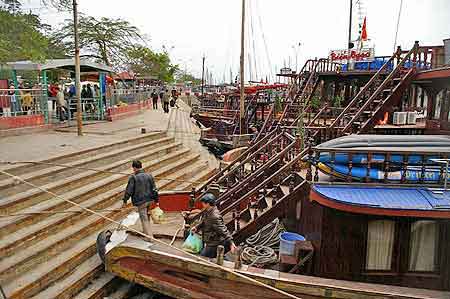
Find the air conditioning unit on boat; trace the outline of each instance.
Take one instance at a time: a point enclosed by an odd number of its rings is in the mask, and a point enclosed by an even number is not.
[[[408,112],[407,117],[407,124],[410,125],[415,125],[417,121],[417,112],[413,111],[415,112]]]
[[[407,121],[408,112],[395,112],[393,115],[393,124],[396,125],[404,125],[408,122]]]

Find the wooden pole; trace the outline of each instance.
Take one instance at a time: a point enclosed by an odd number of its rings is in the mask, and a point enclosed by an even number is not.
[[[348,69],[349,71],[350,61],[351,41],[352,43],[351,39],[352,25],[352,18],[353,0],[350,0],[350,4],[349,19],[348,37],[348,56],[349,58],[347,60],[347,71]]]
[[[204,91],[204,80],[205,64],[205,55],[203,55],[202,60],[202,77],[201,94],[203,97]]]
[[[244,48],[245,37],[244,33],[245,27],[245,0],[242,0],[242,12],[241,35],[241,43],[240,66],[240,133],[241,135],[245,133],[245,107],[244,103],[245,99],[244,74],[244,64],[245,46]]]
[[[78,136],[83,136],[82,129],[82,123],[81,94],[80,71],[80,56],[79,43],[78,26],[77,5],[76,0],[73,0],[73,14],[74,34],[75,56],[75,86],[76,90],[77,112],[77,130]]]

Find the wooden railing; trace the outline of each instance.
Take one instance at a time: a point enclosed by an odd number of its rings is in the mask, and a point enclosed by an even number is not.
[[[243,161],[252,153],[256,151],[261,147],[274,136],[277,134],[277,131],[272,131],[250,147],[246,150],[236,159],[221,170],[213,176],[195,191],[200,195],[198,196],[202,196],[211,184],[216,184],[228,172],[234,167],[239,164]]]
[[[450,152],[428,151],[402,150],[390,150],[376,149],[372,150],[324,148],[311,148],[309,155],[311,161],[311,165],[316,165],[315,169],[310,169],[314,181],[320,181],[318,164],[321,160],[320,157],[324,157],[328,162],[324,163],[332,168],[335,165],[345,165],[347,172],[334,172],[326,182],[338,180],[350,183],[358,181],[368,183],[387,183],[406,184],[415,183],[435,185],[444,184],[446,173],[446,166],[435,162],[431,159],[450,159]],[[365,174],[356,176],[354,172],[355,167],[365,169]],[[378,170],[378,179],[374,178],[371,174],[371,169]]]
[[[274,155],[266,162],[262,166],[258,168],[253,170],[250,175],[247,176],[232,187],[227,190],[219,196],[218,201],[221,207],[226,207],[233,199],[241,194],[251,186],[257,183],[260,176],[266,175],[266,171],[270,170],[271,168],[284,162],[284,158],[290,159],[290,157],[294,155],[296,148],[297,143],[295,139],[291,139],[290,142],[288,140],[284,141],[290,143],[280,144],[276,145],[282,150]],[[291,138],[287,134],[283,133],[283,137]]]
[[[359,109],[356,113],[343,129],[342,132],[343,133],[349,130],[355,120],[360,117],[363,112],[371,105],[375,98],[377,98],[388,84],[389,84],[394,77],[397,76],[407,60],[410,60],[411,55],[415,55],[412,61],[414,64],[416,61],[415,53],[417,53],[418,45],[417,42],[412,49],[404,56],[395,68],[387,77],[369,98],[365,102]]]
[[[283,144],[283,140],[285,137],[283,133],[281,133],[276,135],[247,156],[247,157],[228,171],[221,177],[215,181],[216,184],[221,185],[226,188],[232,187],[234,185],[227,180],[233,176],[239,180],[244,178],[245,174],[245,167],[250,166],[252,171],[256,170],[258,168],[258,164],[264,164],[266,161],[259,159],[261,155],[264,155],[264,158],[267,162],[275,154],[281,150]]]
[[[251,142],[253,143],[258,141],[263,135],[267,130],[267,129],[271,124],[271,123],[273,120],[274,111],[275,107],[275,103],[273,103],[270,108],[267,118],[265,120],[263,125],[259,131],[257,137]]]
[[[374,85],[376,81],[380,79],[381,76],[387,68],[390,63],[394,61],[398,54],[396,51],[390,58],[371,78],[364,87],[360,89],[360,90],[350,102],[344,109],[340,115],[336,118],[330,126],[330,128],[332,128],[337,127],[346,114],[354,107],[369,90]]]
[[[306,155],[310,149],[305,149],[292,158],[289,162],[284,165],[272,174],[257,184],[252,188],[248,188],[245,193],[237,199],[226,202],[220,202],[220,206],[222,215],[231,212],[245,200],[245,199],[257,194],[265,186],[271,182],[276,179],[280,182],[288,175],[285,174],[290,174],[295,164],[300,162]],[[283,179],[283,174],[285,176]]]

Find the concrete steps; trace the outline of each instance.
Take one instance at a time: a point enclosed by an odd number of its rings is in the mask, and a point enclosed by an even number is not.
[[[140,153],[148,151],[173,142],[175,138],[165,137],[162,138],[120,149],[101,154],[94,155],[81,160],[63,164],[72,167],[80,167],[78,168],[67,168],[59,166],[53,166],[34,172],[25,174],[21,177],[29,182],[38,186],[41,186],[62,177],[69,177],[87,171],[82,169],[83,167],[90,168],[98,168],[108,164],[112,161],[127,159],[129,160]],[[0,196],[4,197],[30,189],[32,189],[32,187],[23,183],[15,184],[11,178],[0,182]]]
[[[105,178],[111,179],[113,177],[125,177],[132,173],[130,162],[133,159],[140,159],[143,163],[149,160],[153,160],[158,157],[163,157],[172,152],[180,147],[181,143],[165,145],[152,151],[145,152],[140,155],[115,162],[105,166],[97,168],[99,171],[94,171],[88,170],[73,176],[53,181],[40,187],[57,194],[62,194],[71,190],[83,187],[88,182],[95,182]],[[13,213],[17,211],[28,207],[35,204],[52,198],[52,195],[39,189],[35,188],[21,193],[17,193],[8,197],[5,197],[0,204],[0,215],[4,215],[9,213]],[[121,174],[107,173],[109,172],[117,172]]]
[[[115,225],[97,215],[91,214],[65,201],[22,184],[16,185],[3,175],[0,179],[0,194],[5,195],[0,203],[0,252],[0,283],[5,291],[8,299],[38,299],[57,298],[98,299],[106,297],[120,299],[125,299],[132,289],[131,285],[103,272],[104,268],[96,254],[95,243],[98,233]],[[121,199],[131,170],[130,159],[137,158],[143,161],[144,170],[152,172],[159,190],[188,190],[194,185],[193,181],[206,180],[214,171],[202,160],[201,155],[175,142],[174,138],[161,133],[153,133],[126,141],[47,160],[51,163],[66,164],[73,166],[94,168],[104,172],[76,169],[69,169],[48,165],[30,165],[29,168],[21,166],[9,171],[58,194],[63,198],[77,203],[118,221],[126,217],[132,210],[122,207]]]
[[[42,161],[41,162],[64,164],[89,157],[93,154],[99,154],[124,147],[130,145],[141,143],[147,141],[153,140],[167,136],[165,132],[154,132],[135,138],[125,140],[118,142],[113,143],[76,152],[61,156],[56,157]],[[50,167],[47,165],[42,164],[38,164],[32,165],[26,164],[24,165],[8,169],[8,172],[14,175],[21,175],[38,171]],[[0,174],[0,180],[3,181],[10,178],[4,174]]]
[[[38,214],[42,212],[63,211],[73,206],[71,204],[54,197],[52,200],[41,202],[21,211],[16,215],[14,216],[3,218],[0,227],[0,238],[10,234],[25,226],[29,226],[43,219],[46,219],[50,216],[46,213]],[[94,197],[100,194],[110,194],[110,191],[120,186],[125,186],[127,182],[128,178],[126,175],[113,175],[108,178],[88,184],[88,182],[83,188],[79,188],[68,192],[60,196],[65,199],[69,199],[77,203],[81,203]],[[162,167],[173,162],[178,160],[190,151],[186,149],[181,149],[181,150],[168,154],[162,158],[148,163],[144,163],[143,166],[146,171],[151,171],[154,175],[158,175],[160,173],[158,167]],[[118,192],[123,191],[122,187]]]

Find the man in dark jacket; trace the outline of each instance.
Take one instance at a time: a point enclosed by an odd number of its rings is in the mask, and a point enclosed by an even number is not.
[[[151,229],[151,225],[150,220],[148,214],[148,208],[152,201],[158,202],[158,193],[153,177],[149,174],[145,173],[142,167],[142,163],[135,159],[132,163],[134,174],[130,176],[128,182],[123,199],[124,205],[126,205],[129,198],[131,197],[132,203],[138,210],[144,233],[149,236],[153,237]]]
[[[156,110],[158,109],[158,94],[156,90],[157,89],[153,89],[153,93],[152,91],[151,96],[153,105],[153,109]]]
[[[202,204],[203,208],[202,216],[200,224],[191,229],[194,232],[201,230],[204,246],[201,255],[206,257],[213,258],[217,257],[217,247],[220,245],[224,246],[225,252],[226,253],[230,251],[234,252],[236,248],[231,236],[216,205],[216,199],[214,195],[210,193],[206,193],[200,200]]]

